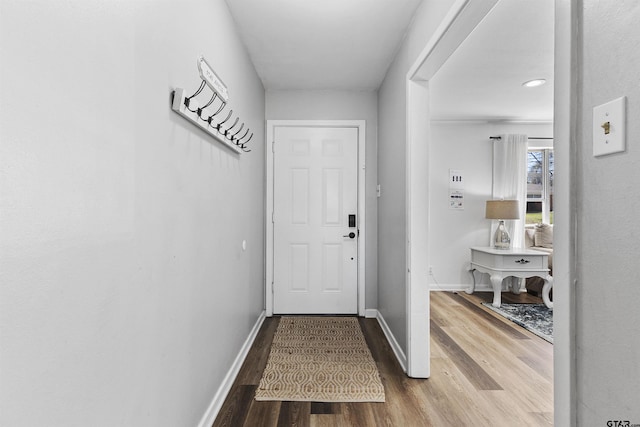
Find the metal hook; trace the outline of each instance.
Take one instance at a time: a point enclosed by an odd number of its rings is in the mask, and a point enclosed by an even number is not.
[[[206,109],[207,107],[211,105],[216,98],[217,97],[217,93],[214,92],[212,97],[211,98],[202,108],[202,109]]]
[[[229,120],[233,112],[233,110],[230,110],[226,118],[222,121],[217,124],[215,128],[216,128],[216,130],[220,131],[221,125],[225,123],[225,122]]]
[[[254,134],[252,133],[246,141],[241,144],[238,145],[244,150],[244,148],[246,145],[252,138]]]
[[[231,135],[231,139],[230,137],[231,142],[233,142],[236,135],[237,136],[243,129],[245,124],[243,122],[238,130],[238,131]],[[248,133],[248,128],[247,131]],[[236,144],[237,146],[237,141]]]
[[[214,92],[213,95],[209,101],[202,107],[197,109],[197,114],[200,119],[204,121],[208,121],[208,119],[203,119],[201,116],[203,110],[204,110],[213,103],[217,96],[217,93]]]
[[[237,117],[232,125],[223,132],[225,137],[226,137],[228,132],[234,127],[236,126],[239,120],[239,117]]]
[[[214,117],[220,113],[225,107],[227,105],[226,102],[223,102],[216,112],[209,116],[206,121],[207,121],[209,125],[210,127],[213,119],[213,117]]]
[[[248,139],[240,144],[240,141],[245,137],[249,130],[248,129],[244,136],[243,137],[238,139],[238,143],[241,145],[244,145],[250,141],[253,136],[253,134],[252,132]]]
[[[186,97],[184,103],[187,109],[192,112],[196,113],[199,111],[195,110],[192,110],[189,108],[190,100],[194,97],[201,93],[204,88],[206,84],[206,83],[203,79],[198,90],[192,95],[188,97]]]
[[[236,126],[239,120],[239,117],[237,117],[233,124],[234,125],[232,125],[226,130],[229,131]]]
[[[250,130],[251,129],[247,128],[245,133],[239,138],[236,139],[236,145],[239,145],[240,141],[244,138],[246,137]],[[235,134],[234,135],[235,137]]]

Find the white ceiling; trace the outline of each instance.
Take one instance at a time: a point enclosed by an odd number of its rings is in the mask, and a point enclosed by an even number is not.
[[[422,0],[226,0],[240,34],[266,90],[297,89],[333,89],[374,90],[379,87],[402,39],[414,12]]]
[[[421,0],[226,0],[257,72],[267,90],[303,89],[374,90],[379,87]],[[433,117],[442,120],[553,120],[553,18],[554,2],[550,0],[500,0],[497,5],[430,81]],[[531,89],[522,87],[523,82],[535,78],[547,78],[547,85]]]
[[[554,7],[553,0],[500,0],[487,16],[446,62],[430,82],[432,101],[431,107],[432,119],[457,120],[461,119],[549,121],[553,120]],[[522,82],[540,78],[548,80],[545,85],[533,88],[524,88]]]

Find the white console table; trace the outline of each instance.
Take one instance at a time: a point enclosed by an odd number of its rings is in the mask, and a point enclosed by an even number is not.
[[[512,248],[507,250],[497,249],[490,247],[471,247],[471,256],[470,272],[473,277],[473,285],[466,291],[469,295],[474,292],[476,284],[474,270],[488,274],[493,288],[494,296],[492,305],[499,308],[501,304],[502,280],[507,277],[528,278],[536,276],[545,280],[542,292],[543,301],[548,308],[552,308],[553,304],[548,297],[553,285],[553,277],[549,275],[548,262],[548,254],[544,252],[521,248]],[[520,292],[518,280],[517,290],[513,285],[512,292],[516,294]]]

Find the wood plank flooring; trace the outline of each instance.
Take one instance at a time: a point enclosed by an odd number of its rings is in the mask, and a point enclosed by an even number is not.
[[[480,305],[484,301],[492,301],[492,293],[477,293],[470,295],[447,292],[431,292],[431,379],[414,379],[407,377],[400,367],[376,319],[359,318],[359,322],[380,372],[386,395],[386,403],[259,402],[254,400],[254,394],[266,363],[271,342],[279,321],[279,317],[267,318],[213,426],[249,427],[290,426],[308,427],[343,426],[367,427],[372,426],[437,426],[553,426],[553,400],[552,345]],[[503,292],[503,303],[542,302],[539,298],[527,294],[515,295]]]

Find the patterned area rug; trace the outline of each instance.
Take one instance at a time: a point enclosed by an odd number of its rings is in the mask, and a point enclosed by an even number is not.
[[[384,389],[375,363],[364,338],[357,319],[352,317],[282,317],[274,337],[266,368],[256,392],[256,400],[302,401],[325,402],[385,402]]]
[[[481,303],[485,306],[506,318],[511,320],[521,326],[551,343],[553,343],[553,310],[548,308],[543,304],[501,304],[500,308],[493,307],[491,303]]]

